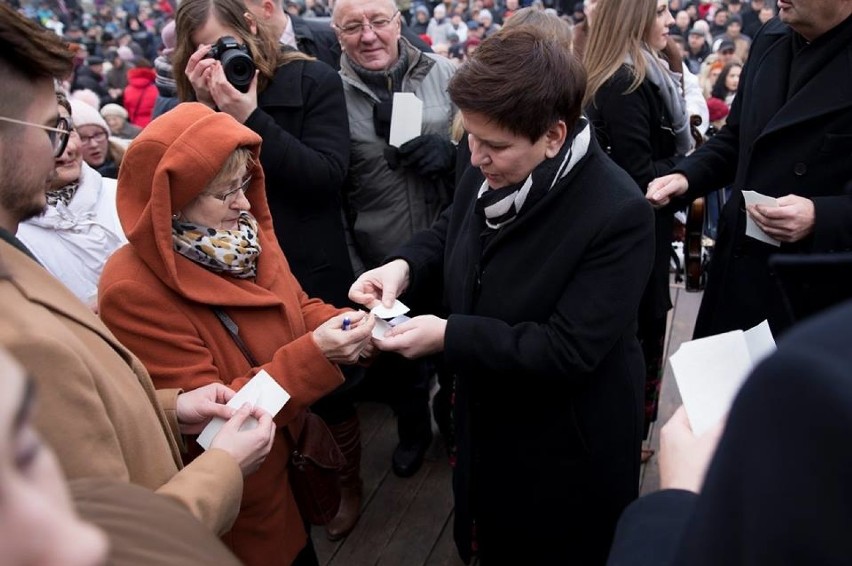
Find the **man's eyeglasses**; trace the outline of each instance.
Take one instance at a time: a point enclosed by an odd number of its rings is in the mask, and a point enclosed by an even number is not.
[[[55,127],[50,127],[35,123],[0,116],[0,121],[39,128],[46,131],[52,145],[54,153],[54,157],[59,157],[64,151],[67,145],[71,129],[71,124],[69,120],[63,117],[59,117]]]
[[[364,29],[368,27],[375,33],[383,31],[389,28],[390,25],[399,13],[397,10],[394,14],[389,17],[378,17],[371,20],[367,23],[360,22],[356,23],[350,23],[343,26],[339,26],[333,23],[333,27],[339,31],[344,35],[349,36],[357,36],[363,33]]]
[[[99,144],[100,143],[107,139],[108,135],[105,131],[101,130],[89,136],[85,136],[78,134],[83,145],[88,144],[93,141]]]
[[[206,195],[221,201],[225,204],[231,204],[236,198],[236,194],[241,190],[245,196],[253,176],[249,176],[241,182],[239,186],[221,194],[202,193]]]

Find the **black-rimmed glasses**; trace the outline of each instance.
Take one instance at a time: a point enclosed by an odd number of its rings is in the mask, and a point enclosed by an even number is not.
[[[71,129],[71,124],[69,120],[63,117],[58,118],[56,127],[50,127],[35,123],[0,116],[0,121],[22,125],[36,127],[46,131],[52,145],[54,152],[54,157],[58,157],[62,155],[67,145]]]

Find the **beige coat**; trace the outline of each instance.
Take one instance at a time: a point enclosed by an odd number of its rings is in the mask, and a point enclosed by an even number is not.
[[[227,531],[236,517],[242,492],[242,476],[236,461],[222,450],[211,450],[182,470],[175,410],[178,389],[156,391],[144,367],[112,334],[90,310],[41,266],[5,241],[0,242],[0,344],[15,356],[38,385],[35,421],[37,430],[55,451],[67,478],[102,477],[134,483],[179,500],[204,524],[216,533]]]

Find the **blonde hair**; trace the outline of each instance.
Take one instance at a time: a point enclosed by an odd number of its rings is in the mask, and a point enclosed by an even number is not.
[[[278,67],[297,60],[313,60],[313,58],[294,50],[284,51],[265,23],[257,21],[246,8],[241,0],[181,0],[177,11],[175,30],[177,42],[173,56],[173,66],[178,95],[181,101],[194,100],[194,90],[184,70],[190,57],[198,47],[192,43],[192,34],[202,27],[210,18],[214,18],[225,27],[232,29],[238,37],[247,47],[259,72],[258,81],[258,92],[262,92],[268,85]],[[257,26],[257,34],[252,33],[250,22]]]
[[[251,150],[245,147],[240,147],[230,154],[214,178],[208,183],[208,187],[212,187],[230,182],[236,174],[245,171],[250,171],[255,168],[257,164],[252,154]]]
[[[598,3],[589,30],[589,39],[583,56],[588,75],[588,86],[584,102],[584,107],[593,102],[597,91],[618,71],[628,54],[632,60],[633,80],[625,93],[633,92],[644,81],[646,74],[646,66],[645,59],[641,52],[643,48],[648,49],[646,40],[656,20],[657,0],[606,0]]]

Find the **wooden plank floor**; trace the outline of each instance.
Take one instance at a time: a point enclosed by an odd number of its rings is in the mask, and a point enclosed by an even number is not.
[[[313,538],[321,564],[329,566],[459,566],[463,564],[458,557],[452,538],[453,510],[451,487],[451,469],[447,461],[444,445],[435,427],[435,440],[420,471],[413,478],[400,479],[391,472],[390,458],[397,441],[395,417],[387,406],[374,403],[363,403],[358,407],[362,425],[364,498],[363,514],[357,526],[347,538],[335,543],[328,541],[323,528],[313,527]],[[669,332],[666,341],[666,357],[677,350],[681,343],[690,340],[701,294],[685,292],[682,286],[672,285],[672,296],[674,307],[670,314]],[[665,423],[681,402],[668,365],[663,380],[658,422],[651,429],[649,446],[656,450],[659,446],[659,425]],[[642,493],[656,490],[660,484],[657,460],[654,456],[644,467],[640,481]]]

